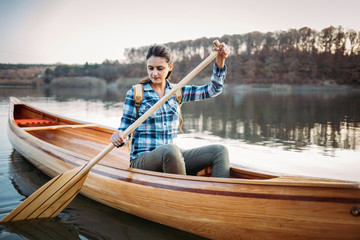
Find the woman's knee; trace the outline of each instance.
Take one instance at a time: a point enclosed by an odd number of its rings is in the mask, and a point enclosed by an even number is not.
[[[217,144],[213,145],[212,144],[212,148],[214,152],[214,155],[227,160],[228,162],[229,160],[229,155],[227,147],[223,145]]]
[[[221,145],[215,145],[213,146],[214,152],[214,159],[212,176],[215,177],[223,177],[228,178],[230,175],[230,165],[228,149],[225,146]]]
[[[164,145],[160,148],[163,148],[163,159],[174,160],[183,160],[183,158],[180,149],[176,145],[172,144],[167,144],[165,145]]]
[[[184,175],[186,174],[185,165],[184,159],[180,150],[176,145],[171,144],[167,144],[167,145],[162,146],[163,150],[163,171],[169,173],[183,174]]]

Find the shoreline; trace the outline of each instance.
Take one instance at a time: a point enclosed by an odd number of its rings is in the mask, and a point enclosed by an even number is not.
[[[360,86],[354,85],[341,85],[333,83],[329,84],[326,80],[323,84],[318,83],[318,84],[267,84],[229,84],[225,83],[225,88],[230,89],[234,91],[242,91],[246,90],[259,91],[270,91],[287,92],[312,91],[349,91],[360,92]],[[0,79],[0,88],[34,88],[48,86],[42,79],[37,78],[35,79]],[[118,87],[121,85],[130,87],[138,82],[141,78],[119,78],[118,80],[105,84],[105,87],[110,86],[114,86]],[[189,85],[202,85],[206,84],[211,80],[208,78],[194,78]],[[82,79],[89,80],[89,77],[74,77],[74,78],[81,81],[77,81],[73,83],[79,83],[81,82]],[[66,86],[62,85],[61,87],[74,87],[70,81]],[[72,78],[68,77],[66,78],[58,78],[59,79],[74,79]],[[91,83],[87,86],[81,86],[84,87],[91,87]],[[98,80],[104,80],[97,78],[91,78]]]
[[[242,91],[246,90],[259,91],[265,91],[286,92],[290,92],[313,91],[335,91],[333,92],[342,91],[349,91],[360,92],[360,86],[346,85],[326,85],[312,84],[314,85],[308,84],[299,85],[283,84],[242,84],[238,85],[234,84],[228,85],[228,87],[235,91]]]

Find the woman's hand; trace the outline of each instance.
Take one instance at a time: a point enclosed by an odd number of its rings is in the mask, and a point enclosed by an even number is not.
[[[119,146],[123,144],[127,141],[128,141],[128,137],[127,137],[124,139],[122,131],[118,130],[116,132],[115,131],[111,137],[111,141],[114,145],[115,146]]]
[[[217,51],[218,53],[216,60],[216,64],[219,68],[223,68],[225,65],[225,60],[228,56],[230,53],[230,47],[226,44],[221,42],[220,47],[214,47],[214,51]]]

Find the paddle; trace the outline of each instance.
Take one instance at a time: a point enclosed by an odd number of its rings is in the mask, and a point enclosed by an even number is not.
[[[35,192],[4,218],[0,222],[9,222],[32,219],[54,217],[58,215],[75,197],[80,190],[91,168],[113,149],[115,146],[111,143],[88,163],[84,165],[65,172],[51,180]],[[128,136],[173,95],[186,84],[195,76],[217,56],[218,52],[213,52],[202,62],[153,106],[122,133],[125,139]],[[219,40],[214,41],[215,46],[220,46]]]

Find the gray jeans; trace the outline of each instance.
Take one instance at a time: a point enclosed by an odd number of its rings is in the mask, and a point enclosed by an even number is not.
[[[186,150],[181,149],[173,144],[166,144],[131,161],[130,167],[154,171],[187,175],[196,175],[196,173],[209,166],[212,166],[212,177],[230,177],[230,169],[229,156],[227,148],[221,145],[212,145]]]

